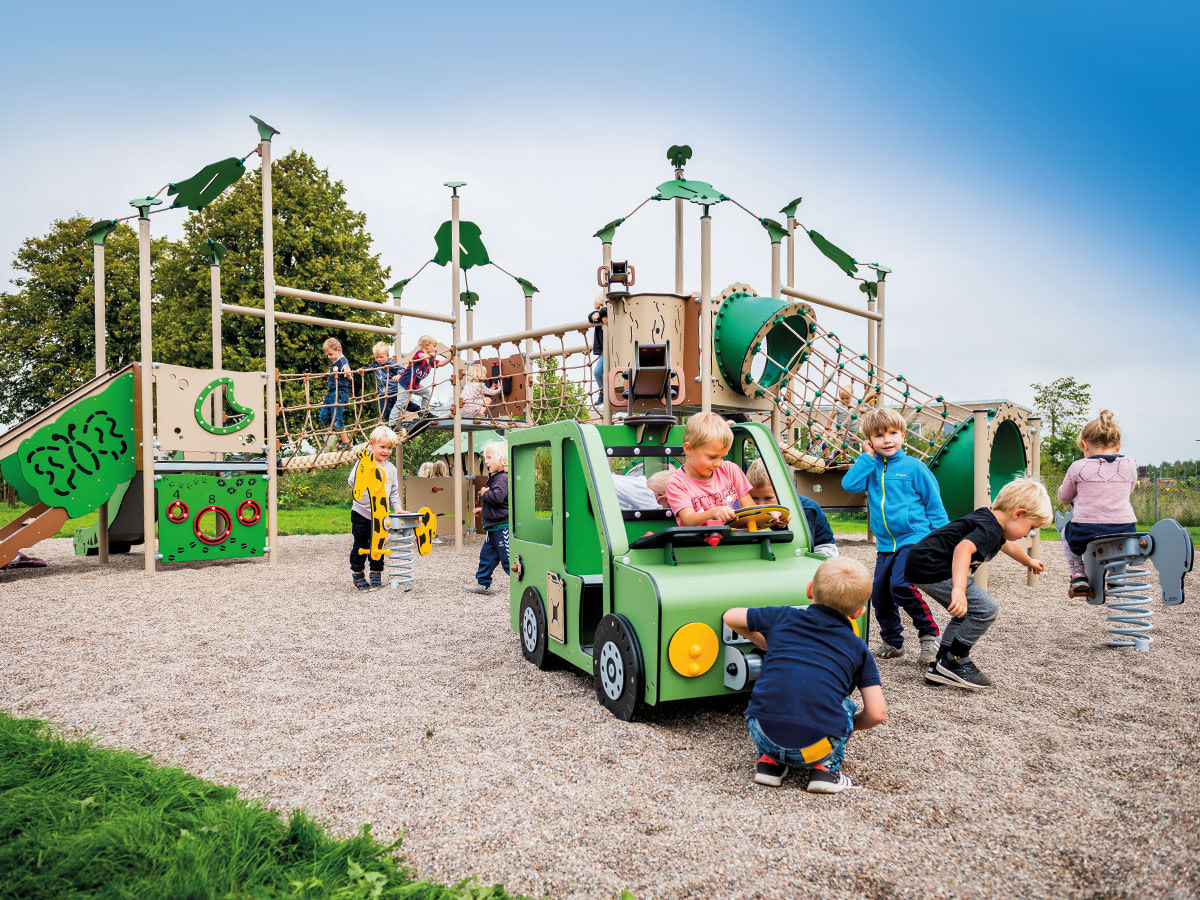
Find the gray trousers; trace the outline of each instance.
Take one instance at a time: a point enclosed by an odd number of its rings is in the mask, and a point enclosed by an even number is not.
[[[975,583],[972,578],[968,578],[965,589],[968,610],[962,618],[951,618],[942,633],[941,648],[949,648],[956,640],[971,647],[985,634],[997,617],[999,609],[997,601]],[[946,579],[932,584],[918,584],[917,588],[947,609],[952,598],[953,579]]]
[[[407,406],[412,398],[425,410],[430,406],[433,385],[411,390],[400,389],[396,397],[396,401],[387,425],[394,427],[398,421],[408,414]]]

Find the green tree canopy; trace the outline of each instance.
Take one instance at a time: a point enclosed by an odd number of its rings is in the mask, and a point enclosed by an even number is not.
[[[1072,376],[1057,378],[1048,384],[1032,384],[1035,406],[1042,417],[1046,431],[1042,443],[1042,470],[1048,474],[1064,472],[1074,460],[1081,458],[1082,454],[1075,443],[1086,418],[1091,401],[1090,384],[1077,382]]]

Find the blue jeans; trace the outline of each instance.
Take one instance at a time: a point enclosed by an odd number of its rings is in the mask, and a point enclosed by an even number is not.
[[[882,641],[890,645],[898,647],[903,645],[903,626],[897,607],[903,608],[911,619],[920,637],[938,636],[939,630],[928,605],[920,594],[916,592],[905,576],[906,561],[911,547],[903,547],[894,553],[882,552],[877,553],[871,597]]]
[[[509,532],[507,526],[501,529],[485,532],[485,544],[481,547],[479,565],[475,576],[478,583],[484,587],[490,587],[494,570],[498,565],[502,565],[506,574],[509,574]]]
[[[381,395],[377,398],[377,402],[380,409],[381,419],[386,422],[389,418],[393,408],[396,404],[397,394],[389,394],[387,395]]]
[[[599,391],[599,398],[596,405],[603,405],[604,379],[604,360],[601,355],[596,361],[593,367],[593,372],[596,384]]]
[[[854,717],[858,710],[855,702],[848,697],[843,699],[842,705],[847,717],[847,723],[841,734],[827,736],[833,750],[826,756],[814,762],[806,762],[800,749],[781,747],[766,736],[756,718],[747,717],[748,733],[760,754],[766,754],[776,761],[795,768],[810,768],[821,763],[830,771],[837,771],[842,765],[846,745],[853,730]]]
[[[342,391],[328,390],[323,400],[319,416],[321,424],[325,426],[332,424],[334,431],[344,431],[343,416],[343,407],[350,402],[350,391]]]

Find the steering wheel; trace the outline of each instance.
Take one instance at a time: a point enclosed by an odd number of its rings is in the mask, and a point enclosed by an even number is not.
[[[779,506],[767,506],[763,505],[743,508],[735,511],[735,517],[727,523],[731,529],[755,532],[763,527],[780,526],[785,525],[790,519],[790,513],[786,508]]]

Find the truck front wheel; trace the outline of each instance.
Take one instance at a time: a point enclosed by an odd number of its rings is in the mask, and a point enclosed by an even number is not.
[[[641,705],[644,675],[641,652],[633,628],[625,617],[610,613],[602,619],[595,630],[593,649],[593,676],[595,689],[600,703],[622,721],[632,721]]]
[[[522,653],[526,660],[543,670],[549,668],[553,657],[547,650],[547,627],[543,602],[536,588],[531,585],[524,590],[519,610],[518,622]]]

